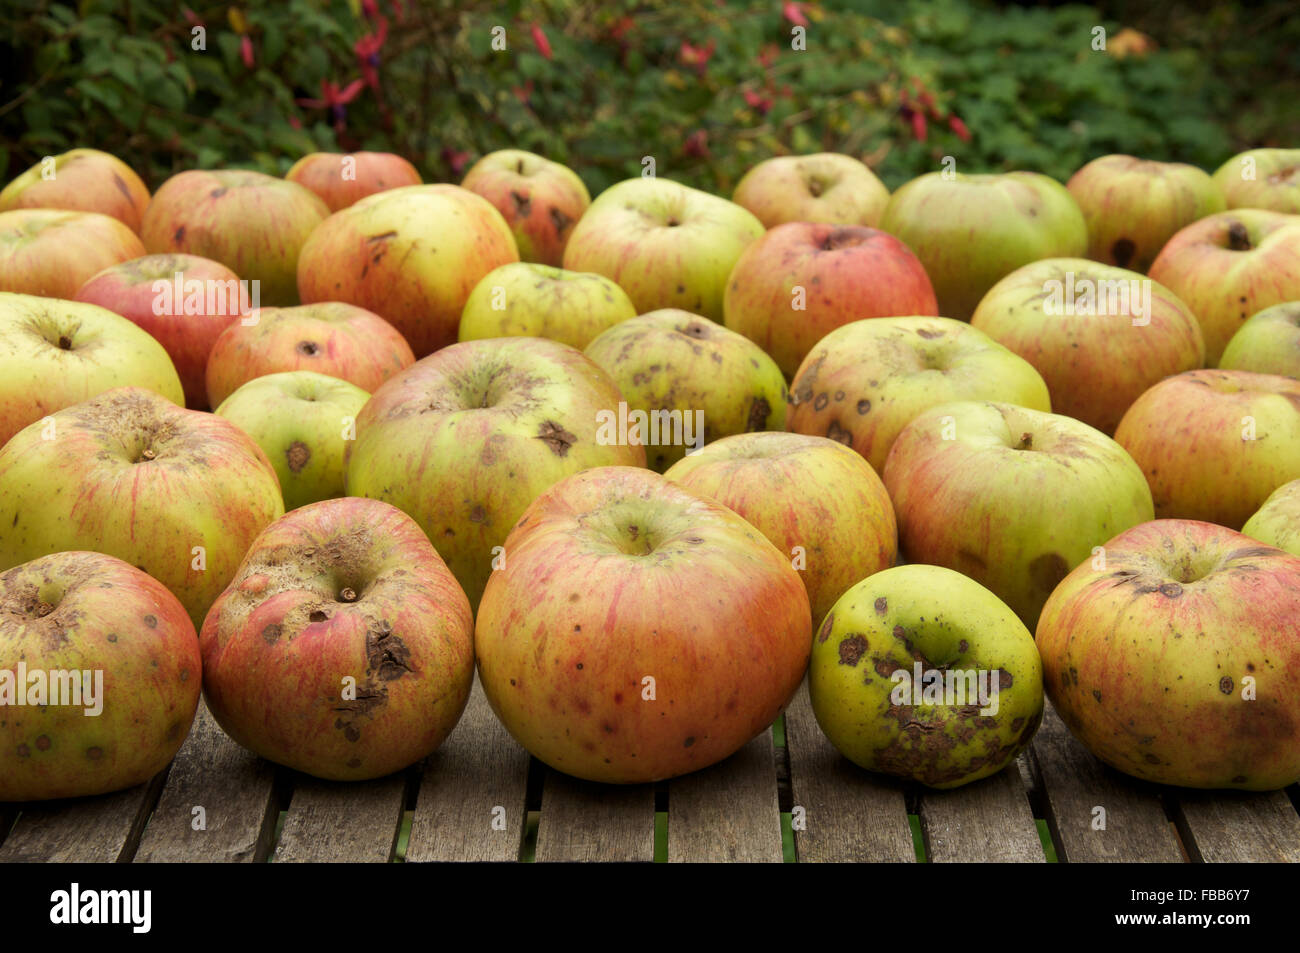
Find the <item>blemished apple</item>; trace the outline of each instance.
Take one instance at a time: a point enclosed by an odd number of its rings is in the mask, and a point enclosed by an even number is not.
[[[38,208],[0,212],[0,292],[22,293],[71,300],[84,282],[104,268],[145,255],[147,250],[134,232],[115,218],[97,213]]]
[[[1066,184],[1083,213],[1088,233],[1087,259],[1145,274],[1162,247],[1176,232],[1202,218],[1228,208],[1219,187],[1204,170],[1188,164],[1152,161],[1120,154],[1099,157],[1080,168]]]
[[[77,148],[56,156],[47,157],[13,179],[0,193],[0,212],[23,208],[63,209],[104,214],[116,219],[135,232],[139,232],[144,212],[150,201],[150,194],[143,181],[128,165],[112,155],[95,149]]]
[[[402,187],[372,195],[333,215],[313,233],[303,249],[298,266],[298,286],[303,302],[346,302],[379,314],[401,333],[417,357],[423,357],[456,341],[459,321],[469,295],[482,278],[497,267],[520,260],[508,223],[486,199],[459,186],[439,184]]]
[[[837,601],[815,636],[809,672],[810,701],[820,728],[846,758],[867,770],[916,781],[935,789],[955,788],[1000,772],[1028,745],[1041,721],[1044,706],[1042,669],[1031,633],[1008,607],[981,585],[952,570],[930,565],[906,565],[879,572],[859,582]]]
[[[161,583],[119,559],[95,552],[67,551],[44,556],[0,573],[0,704],[1,802],[22,802],[103,794],[143,784],[167,766],[185,741],[197,710],[201,681],[201,660],[194,625],[180,602]]]
[[[765,232],[762,223],[744,208],[717,196],[662,178],[644,177],[616,183],[598,196],[574,229],[564,253],[564,269],[599,273],[615,281],[625,290],[641,314],[668,308],[683,309],[721,323],[723,319],[723,300],[728,277],[744,249]]]
[[[337,302],[324,302],[289,308],[262,308],[226,328],[211,348],[206,373],[206,388],[210,406],[217,407],[244,383],[269,374],[303,370],[341,378],[369,393],[416,361],[413,352],[399,332],[381,317],[362,308]]]
[[[603,467],[576,474],[548,490],[529,507],[506,541],[506,564],[490,578],[476,620],[475,640],[481,682],[488,701],[511,735],[536,757],[554,769],[587,780],[623,784],[650,782],[678,776],[720,762],[769,726],[796,691],[807,665],[812,636],[808,594],[788,558],[732,510],[640,468]]]
[[[30,295],[0,292],[0,446],[7,442],[15,433],[55,412],[115,388],[130,385],[147,388],[178,404],[183,401],[182,381],[162,345],[131,321],[96,305]]]
[[[908,562],[942,566],[958,571],[991,590],[1032,629],[1047,598],[1065,576],[1097,547],[1124,530],[1155,518],[1152,494],[1141,469],[1123,448],[1106,434],[1070,417],[985,400],[942,404],[918,416],[897,435],[882,474],[897,517],[901,551]]]
[[[753,340],[772,356],[788,378],[793,375],[810,350],[829,332],[852,321],[882,316],[938,314],[934,290],[919,260],[899,239],[870,227],[796,223],[775,226],[745,249],[729,276],[724,299],[725,325]]]
[[[1213,179],[1225,196],[1228,209],[1246,208],[1263,209],[1292,214],[1300,214],[1300,149],[1263,148],[1246,151],[1226,161],[1214,174]]]
[[[1267,307],[1300,298],[1300,216],[1256,209],[1239,209],[1207,217],[1177,232],[1161,251],[1148,274],[1179,297],[1197,317],[1205,337],[1207,365],[1216,366],[1228,342],[1250,316]]]
[[[1204,520],[1238,530],[1279,486],[1300,477],[1300,379],[1242,371],[1210,369],[1186,372],[1156,384],[1133,404],[1116,430],[1115,437],[1141,467],[1151,488],[1157,518]]]
[[[476,607],[489,576],[509,555],[499,547],[534,498],[564,477],[590,467],[610,465],[645,466],[645,449],[639,445],[598,442],[597,430],[600,411],[617,407],[622,397],[609,375],[577,350],[557,342],[520,337],[458,343],[420,361],[376,390],[357,418],[357,439],[348,445],[346,494],[380,499],[399,507],[422,526]]]
[[[800,156],[779,156],[762,161],[749,170],[736,186],[731,200],[753,213],[768,230],[788,222],[822,223],[876,227],[890,196],[889,191],[869,167],[851,156],[835,153],[819,153]]]
[[[311,191],[298,184],[258,172],[241,170],[189,170],[170,177],[159,187],[145,213],[140,234],[149,253],[184,253],[212,259],[225,265],[242,278],[259,282],[260,302],[271,307],[298,305],[297,263],[301,249],[315,228],[331,214],[327,205]]]
[[[122,387],[63,410],[18,432],[0,451],[0,572],[50,553],[68,550],[92,550],[121,558],[162,582],[183,603],[197,629],[216,596],[224,589],[254,537],[284,511],[276,473],[253,440],[224,418],[183,408],[143,388]]]
[[[1046,175],[1029,172],[982,175],[929,173],[905,184],[892,195],[878,226],[902,240],[919,258],[935,288],[940,315],[967,321],[984,295],[1000,279],[1021,266],[1043,258],[1084,256],[1088,246],[1087,226],[1080,208],[1066,188]]]
[[[435,750],[456,725],[470,696],[474,668],[473,623],[468,599],[417,523],[395,508],[374,500],[350,498],[316,503],[291,512],[267,527],[253,542],[230,585],[216,601],[201,630],[204,696],[215,719],[236,742],[269,760],[327,780],[362,780],[390,775],[417,762]]]
[[[764,351],[747,338],[701,316],[677,309],[661,309],[622,322],[593,339],[584,354],[608,373],[624,399],[606,407],[596,439],[606,440],[616,433],[636,433],[645,447],[648,466],[660,473],[711,440],[733,434],[785,428],[787,389],[779,367]]]
[[[258,444],[270,461],[278,477],[286,510],[344,495],[345,455],[348,441],[355,438],[355,419],[370,396],[366,391],[342,379],[308,371],[292,371],[261,376],[238,387],[214,412],[235,424]]]
[[[470,294],[461,316],[458,332],[461,341],[514,336],[544,337],[582,350],[600,333],[637,314],[635,307],[624,291],[614,281],[597,274],[572,272],[542,264],[519,262],[501,266],[484,277]]]
[[[195,256],[166,254],[145,256],[110,267],[91,277],[76,293],[76,300],[104,307],[124,317],[147,332],[163,346],[180,376],[186,407],[201,410],[209,408],[205,379],[208,357],[217,338],[230,325],[238,321],[253,305],[250,286],[241,283],[237,275],[219,262]]]
[[[562,265],[565,248],[574,227],[591,203],[590,194],[580,177],[568,167],[527,151],[508,149],[489,153],[481,158],[469,169],[461,183],[462,187],[484,197],[501,213],[511,229],[522,261],[557,266]]]
[[[978,305],[970,324],[1024,358],[1041,374],[1049,390],[1053,410],[1111,434],[1128,408],[1146,389],[1171,375],[1205,366],[1205,344],[1196,316],[1168,289],[1136,272],[1083,259],[1046,259],[1019,268],[996,284]]]
[[[1300,478],[1289,482],[1278,488],[1243,526],[1242,533],[1251,538],[1300,557]]]
[[[676,462],[663,476],[695,493],[712,498],[740,514],[790,559],[808,590],[814,626],[821,621],[837,599],[858,581],[893,565],[898,549],[894,510],[881,479],[859,454],[828,438],[786,433],[768,432],[727,436]]]
[[[1184,520],[1157,520],[1132,529],[1105,543],[1103,560],[1086,560],[1067,577],[1045,605],[1037,631],[1047,693],[1067,727],[1094,755],[1119,770],[1143,780],[1195,788],[1279,789],[1300,779],[1300,747],[1294,743],[1300,716],[1300,644],[1295,623],[1300,617],[1300,559],[1215,524]]]
[[[1300,299],[1271,306],[1251,316],[1230,339],[1218,363],[1220,369],[1241,370],[1300,378]]]
[[[789,431],[831,438],[855,449],[881,474],[893,440],[912,419],[933,406],[959,400],[995,400],[1050,413],[1049,389],[1031,364],[969,324],[944,317],[905,316],[855,321],[830,333],[811,351],[795,375],[789,394],[791,405],[786,424]]]
[[[306,155],[297,161],[285,175],[285,179],[303,186],[318,196],[328,207],[331,212],[336,212],[369,195],[395,188],[423,184],[419,172],[409,161],[395,154],[363,151],[349,154],[319,152]]]

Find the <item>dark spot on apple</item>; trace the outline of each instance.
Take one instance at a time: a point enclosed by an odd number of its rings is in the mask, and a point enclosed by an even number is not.
[[[573,219],[560,210],[552,206],[549,210],[549,215],[557,235],[563,235],[564,231],[572,224]]]
[[[961,653],[966,653],[969,649],[969,644],[968,640],[960,639],[958,644],[958,648]]]
[[[102,748],[97,746],[92,746],[86,750],[86,756],[89,760],[96,761],[102,759],[104,753]]]
[[[756,397],[751,403],[747,423],[747,432],[753,432],[763,430],[771,413],[771,407],[766,398]]]
[[[107,641],[111,643],[117,642],[118,638],[115,633],[110,633],[107,637]]]
[[[814,410],[819,411],[823,410],[829,402],[827,392],[823,392],[816,395],[814,402]]]
[[[565,429],[556,422],[548,420],[539,425],[538,439],[544,441],[555,455],[562,457],[566,456],[570,447],[577,441],[575,435]]]
[[[386,620],[381,620],[368,630],[366,639],[367,673],[376,673],[381,681],[393,681],[412,671],[409,664],[410,651],[401,638],[392,633],[391,623]]]
[[[361,759],[358,757],[354,757],[347,762],[347,767],[355,769],[360,767],[362,763]]]
[[[395,229],[391,231],[367,237],[366,239],[366,243],[384,242],[396,237],[398,233]]]
[[[1170,599],[1179,598],[1183,592],[1182,586],[1176,583],[1169,582],[1161,585],[1157,591],[1161,594]]]
[[[1229,249],[1235,251],[1248,251],[1253,247],[1250,240],[1248,231],[1244,224],[1239,221],[1233,221],[1229,226],[1227,234]]]
[[[924,339],[934,339],[945,336],[946,332],[942,329],[923,328],[917,328],[916,333]]]
[[[888,607],[887,599],[884,597],[878,597],[874,602],[874,609],[877,614],[884,615],[887,613]]]
[[[143,617],[143,621],[146,626],[151,629],[156,629],[158,624],[157,618],[153,614],[148,614]]]
[[[187,683],[190,675],[189,669],[186,668],[181,670],[179,674],[179,679],[181,683]]]
[[[352,723],[346,723],[343,729],[345,738],[350,742],[357,742],[361,736],[360,730]]]
[[[36,747],[42,751],[47,751],[51,746],[51,742],[48,736],[43,734],[37,737],[36,742]]]
[[[313,611],[309,614],[309,621],[313,623],[319,623],[328,619],[327,613],[320,609]]]
[[[16,753],[19,758],[28,758],[30,755],[30,748],[25,744],[19,744],[16,749]]]
[[[295,350],[300,354],[305,356],[312,357],[316,356],[320,350],[319,345],[312,341],[308,341],[304,340],[299,342],[296,346]]]
[[[219,198],[227,194],[228,188],[223,186],[215,189],[210,193],[210,197],[215,198]]]
[[[583,670],[584,666],[583,663],[580,662],[576,664],[576,669],[579,670]]]
[[[688,748],[694,745],[696,739],[692,736],[688,736],[684,741],[684,747]]]
[[[853,634],[841,640],[838,650],[839,658],[839,664],[856,667],[867,647],[867,642],[861,634]]]
[[[569,598],[569,602],[576,602],[580,600],[580,594],[576,593],[572,593]]]
[[[311,451],[302,441],[293,441],[285,451],[287,465],[292,473],[298,474],[309,462],[311,458]]]
[[[1219,685],[1219,689],[1224,695],[1231,695],[1234,687],[1233,679],[1229,676],[1223,676],[1220,680]]]
[[[264,640],[268,644],[275,644],[281,636],[282,632],[282,626],[277,623],[271,623],[264,627],[261,634]]]
[[[511,687],[516,686],[516,680],[512,678],[510,681]]]
[[[819,643],[825,642],[829,635],[833,627],[833,612],[827,615],[820,628],[817,639]]]
[[[847,446],[851,446],[852,442],[852,435],[850,431],[841,426],[838,420],[833,420],[829,423],[826,435],[828,438],[841,443]]]
[[[513,190],[509,193],[514,204],[514,212],[516,216],[525,218],[529,216],[531,212],[531,200],[530,196],[524,195],[517,191]]]
[[[174,244],[181,244],[184,240],[186,230],[184,224],[176,229],[173,235],[173,240]]]
[[[58,347],[63,350],[72,350],[72,339],[65,334],[60,336],[57,343]]]
[[[1030,562],[1029,567],[1030,576],[1036,588],[1042,591],[1049,592],[1054,590],[1069,572],[1070,567],[1064,557],[1057,553],[1049,553],[1038,556]]]
[[[1232,783],[1243,784],[1247,782],[1247,776],[1243,775],[1238,775],[1233,777]]]
[[[1000,667],[997,671],[999,678],[999,690],[1005,690],[1011,687],[1013,683],[1013,677],[1010,672]]]
[[[1147,763],[1155,765],[1160,763],[1159,757],[1152,753],[1147,753],[1144,755],[1144,759]]]
[[[1132,260],[1136,250],[1136,246],[1132,240],[1125,238],[1120,238],[1114,242],[1111,248],[1111,256],[1116,265],[1120,267],[1127,268]]]
[[[114,186],[128,201],[132,201],[132,197],[127,186],[120,176],[115,173],[112,176]]]
[[[1094,689],[1092,692],[1093,697],[1097,702],[1101,702],[1102,698],[1101,697],[1101,691]]]
[[[474,523],[482,524],[487,522],[487,518],[485,510],[482,505],[475,505],[471,510],[468,519]]]

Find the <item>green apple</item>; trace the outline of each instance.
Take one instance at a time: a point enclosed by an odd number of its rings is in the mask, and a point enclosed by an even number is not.
[[[1300,214],[1300,149],[1263,148],[1246,151],[1228,160],[1214,174],[1213,179],[1226,197],[1228,209],[1244,208],[1265,209],[1292,214]]]
[[[744,175],[734,190],[733,201],[751,212],[769,229],[781,224],[793,222],[867,226],[876,226],[889,200],[889,191],[869,167],[851,156],[835,153],[819,153],[800,156],[779,156],[760,162]]]
[[[804,360],[790,387],[791,408],[786,424],[790,431],[829,437],[854,448],[880,473],[895,437],[915,416],[936,405],[957,400],[999,400],[1047,412],[1051,410],[1048,389],[1041,376],[1028,362],[967,323],[941,317],[907,316],[859,320],[839,328],[824,337]]]
[[[1300,557],[1300,478],[1280,486],[1265,502],[1262,507],[1243,525],[1242,534]]]
[[[1122,531],[1154,518],[1152,495],[1141,469],[1119,444],[1106,435],[1070,417],[1000,403],[967,401],[940,405],[918,416],[900,433],[889,454],[883,476],[898,519],[901,548],[907,561],[948,567],[961,572],[990,589],[1032,629],[1046,599],[1064,577],[1099,546]]]
[[[279,478],[286,510],[344,495],[345,455],[348,441],[355,438],[355,420],[370,394],[345,380],[309,371],[293,371],[262,376],[245,383],[224,400],[215,413],[231,421],[253,439],[269,459]]]
[[[1263,309],[1247,320],[1229,341],[1218,364],[1218,368],[1241,370],[1300,378],[1300,300],[1292,300]]]
[[[906,565],[879,572],[858,583],[835,604],[815,635],[809,671],[809,689],[813,711],[822,730],[839,751],[862,768],[920,782],[932,788],[954,788],[999,772],[1028,745],[1042,718],[1044,702],[1041,663],[1031,634],[1011,610],[981,585],[952,570],[928,565]]]
[[[459,341],[499,337],[522,336],[549,338],[582,350],[600,333],[622,321],[636,316],[636,309],[624,291],[614,281],[597,274],[573,272],[541,264],[510,263],[493,270],[477,284],[466,302],[459,325]]]
[[[664,179],[645,177],[619,182],[599,195],[573,230],[564,253],[563,266],[570,270],[596,272],[614,280],[626,291],[640,313],[669,308],[684,309],[719,322],[723,320],[723,299],[728,277],[745,247],[764,233],[762,222],[744,208],[717,196]]]
[[[588,357],[610,374],[625,400],[602,417],[601,424],[611,434],[636,434],[647,447],[648,466],[661,472],[711,440],[732,434],[784,428],[787,394],[784,378],[775,362],[748,338],[696,314],[676,309],[662,309],[627,320],[600,334],[585,350]]]
[[[967,321],[982,297],[998,280],[1021,266],[1046,257],[1083,257],[1088,247],[1088,229],[1080,208],[1065,187],[1047,176],[1030,172],[1014,172],[996,175],[968,175],[944,172],[926,174],[905,184],[893,194],[878,227],[902,239],[920,259],[936,290],[940,315]]]

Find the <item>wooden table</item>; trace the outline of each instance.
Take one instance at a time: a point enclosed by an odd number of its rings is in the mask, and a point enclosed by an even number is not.
[[[719,766],[658,785],[615,787],[576,781],[533,761],[502,729],[476,683],[468,709],[452,736],[424,765],[378,781],[348,784],[318,781],[269,764],[241,750],[222,733],[202,706],[190,736],[171,767],[145,785],[109,796],[33,805],[0,805],[0,861],[236,862],[289,861],[817,861],[1300,861],[1300,791],[1249,794],[1189,791],[1144,784],[1108,769],[1079,746],[1050,708],[1030,752],[995,777],[949,792],[928,791],[867,774],[840,757],[818,730],[804,687],[779,723]]]

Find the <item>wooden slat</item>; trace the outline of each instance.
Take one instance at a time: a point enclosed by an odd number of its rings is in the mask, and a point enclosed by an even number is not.
[[[775,758],[771,732],[769,728],[721,764],[669,782],[667,835],[669,862],[782,862],[783,856]]]
[[[526,796],[529,755],[507,732],[491,709],[476,676],[468,707],[454,730],[439,749],[427,759],[419,792],[406,857],[407,862],[444,861],[518,861],[527,818]]]
[[[2,846],[14,821],[17,817],[19,813],[19,807],[15,805],[0,803],[0,846]]]
[[[82,799],[25,804],[17,823],[0,848],[0,863],[17,862],[70,862],[93,863],[128,862],[137,848],[148,815],[159,795],[166,775],[165,770],[149,782],[117,793]]]
[[[191,733],[174,762],[158,804],[146,827],[134,862],[246,862],[266,860],[279,811],[274,792],[275,767],[237,745],[219,727],[202,701]],[[195,830],[195,823],[201,818],[203,829]],[[202,814],[196,819],[195,808],[202,808]]]
[[[1105,765],[1074,738],[1048,702],[1042,724],[1032,744],[1034,761],[1043,791],[1045,816],[1061,862],[1182,862],[1184,858],[1178,840],[1169,824],[1157,789],[1130,778]],[[1094,824],[1104,822],[1104,829],[1095,829]],[[1104,816],[1098,815],[1095,808],[1103,808]]]
[[[902,785],[892,779],[866,772],[842,757],[821,731],[813,713],[805,681],[786,710],[786,742],[789,754],[793,813],[802,815],[803,830],[792,817],[797,858],[801,862],[915,862],[915,854]]]
[[[382,863],[391,861],[404,809],[407,775],[399,773],[384,778],[362,782],[330,782],[298,775],[282,833],[275,854],[275,862],[361,862]]]
[[[543,791],[535,859],[539,862],[570,861],[654,861],[654,786],[650,784],[626,786],[600,784],[579,780],[547,768]]]
[[[1212,863],[1231,862],[1281,862],[1300,863],[1300,815],[1284,791],[1261,793],[1226,791],[1179,791],[1176,796],[1175,818],[1192,860]]]
[[[933,862],[1045,862],[1046,859],[1018,768],[1013,764],[993,776],[952,790],[926,791],[922,794],[919,812],[928,859]]]

